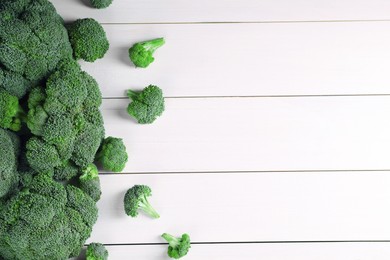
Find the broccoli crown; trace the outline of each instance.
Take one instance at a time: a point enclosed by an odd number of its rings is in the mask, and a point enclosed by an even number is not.
[[[24,115],[23,109],[20,107],[19,103],[18,98],[14,96],[3,90],[0,90],[0,127],[7,129],[9,129],[15,131],[19,131],[21,128],[22,122]]]
[[[86,252],[86,260],[107,260],[108,258],[108,252],[102,243],[92,243],[88,245]]]
[[[66,259],[70,257],[77,256],[80,252],[82,246],[91,233],[92,227],[97,219],[97,208],[94,200],[78,188],[69,184],[65,185],[54,181],[50,174],[37,174],[30,182],[28,186],[5,202],[3,206],[0,210],[0,255],[6,259],[34,259],[38,260],[55,259]]]
[[[14,134],[4,129],[0,128],[0,198],[4,197],[13,191],[18,181],[17,166],[18,162],[19,148],[20,150],[19,138]]]
[[[83,170],[83,174],[79,178],[79,185],[80,189],[84,191],[87,194],[93,199],[97,202],[99,200],[101,196],[101,192],[100,181],[98,174],[98,170],[96,166],[94,164],[90,164],[88,167]]]
[[[47,171],[55,171],[55,176],[59,179],[69,179],[77,174],[77,168],[79,168],[79,172],[93,162],[97,151],[104,136],[104,131],[103,120],[99,108],[101,101],[101,94],[98,86],[96,82],[91,76],[84,72],[82,72],[78,66],[72,63],[62,65],[62,68],[53,73],[47,80],[45,88],[37,88],[30,92],[28,103],[27,126],[34,135],[27,143],[27,159],[33,169],[38,172]]]
[[[68,29],[69,35],[69,39],[73,48],[74,54],[75,59],[82,59],[88,62],[92,62],[103,57],[109,48],[109,43],[105,32],[102,26],[95,20],[91,18],[84,19],[80,19],[71,24]]]
[[[175,237],[169,234],[165,233],[161,236],[169,243],[168,252],[168,256],[175,259],[178,259],[186,255],[191,247],[190,242],[190,238],[188,234],[184,234],[180,237]]]
[[[150,204],[147,198],[148,197],[152,195],[150,187],[149,187],[145,185],[135,185],[126,192],[124,199],[124,207],[125,213],[129,216],[134,217],[138,216],[138,210],[141,210],[145,212],[145,213],[153,218],[159,218],[160,216]]]
[[[106,8],[112,4],[113,0],[90,0],[93,7],[99,9],[101,9]]]
[[[126,151],[126,148],[124,144],[122,139],[109,136],[102,143],[96,156],[96,160],[101,163],[104,169],[108,171],[117,172],[121,172],[124,168],[128,160],[128,155]]]
[[[165,104],[162,90],[158,86],[150,85],[144,89],[140,92],[136,92],[128,89],[127,95],[132,101],[128,106],[127,110],[128,114],[132,116],[141,124],[151,124],[156,120],[158,116],[161,116],[165,109]]]
[[[29,1],[31,0],[2,0],[0,3],[0,88],[19,98],[23,97],[32,86],[34,86],[55,70],[60,61],[72,56],[72,49],[68,39],[68,35],[62,19],[56,12],[55,8],[49,1],[45,0]]]
[[[165,44],[165,42],[164,38],[158,38],[152,40],[136,43],[129,49],[129,57],[136,67],[145,68],[149,66],[154,60],[153,54],[157,49]]]

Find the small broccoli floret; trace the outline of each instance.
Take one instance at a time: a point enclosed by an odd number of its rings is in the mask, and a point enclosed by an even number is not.
[[[94,201],[98,201],[100,199],[101,193],[100,180],[98,175],[98,171],[97,167],[93,164],[90,164],[88,167],[83,170],[83,176],[82,174],[79,178],[80,188],[82,190],[91,197]]]
[[[7,93],[7,92],[0,90],[0,127],[14,131],[18,131],[21,129],[22,121],[24,120],[25,114],[23,110],[19,104],[18,98]]]
[[[68,29],[70,42],[73,48],[75,59],[82,59],[88,62],[92,62],[103,57],[109,48],[109,43],[104,30],[102,26],[95,20],[91,18],[84,19],[80,19],[71,24]]]
[[[107,260],[108,258],[108,252],[102,243],[92,243],[88,245],[86,253],[86,260]]]
[[[99,9],[101,9],[106,8],[112,4],[113,0],[90,0],[93,7]]]
[[[1,198],[7,195],[12,191],[16,184],[18,179],[17,168],[17,161],[20,147],[19,146],[19,138],[14,134],[4,129],[0,128],[0,198]]]
[[[127,110],[128,114],[132,116],[137,119],[138,123],[143,124],[151,124],[156,120],[158,116],[161,116],[165,109],[165,104],[162,90],[158,86],[150,85],[140,92],[137,92],[130,90],[127,91],[127,95],[132,101],[128,106]]]
[[[127,215],[132,217],[136,217],[138,214],[138,210],[141,210],[153,218],[159,218],[160,216],[150,204],[147,198],[147,197],[151,196],[151,188],[145,185],[135,185],[126,192],[124,199],[124,208]]]
[[[135,43],[129,50],[129,57],[136,67],[147,68],[154,60],[153,54],[157,49],[165,44],[165,42],[164,38],[159,38],[151,40],[137,43]]]
[[[169,234],[165,233],[161,236],[169,243],[168,252],[168,256],[175,259],[178,259],[186,255],[191,247],[190,242],[190,238],[188,234],[184,234],[180,237],[175,237]]]
[[[98,152],[96,155],[96,161],[100,162],[105,170],[115,172],[121,172],[124,168],[128,159],[128,155],[126,151],[126,148],[122,140],[123,139],[112,137],[107,137],[102,143]]]

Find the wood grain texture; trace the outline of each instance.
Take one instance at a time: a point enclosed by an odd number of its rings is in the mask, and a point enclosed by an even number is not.
[[[388,156],[390,152],[390,97],[375,96],[377,97],[316,97],[294,98],[239,98],[179,99],[166,99],[166,112],[151,125],[138,125],[127,113],[126,108],[129,101],[125,99],[104,100],[102,110],[106,127],[106,134],[124,138],[130,157],[124,172],[183,172],[234,171],[275,171],[308,170],[377,170],[390,169],[390,162]]]
[[[101,175],[102,199],[98,202],[99,218],[89,241],[98,241],[105,244],[132,243],[162,243],[161,234],[165,232],[175,234],[190,233],[193,242],[304,241],[362,240],[390,240],[390,211],[388,206],[390,202],[390,172],[330,172],[284,173],[273,172],[271,173],[177,174],[152,175],[154,174]],[[161,219],[150,219],[141,213],[137,218],[128,217],[123,210],[123,198],[126,190],[136,184],[147,184],[154,190],[150,202],[161,215]]]
[[[275,21],[301,21],[350,20],[390,19],[389,11],[390,9],[390,3],[385,0],[314,0],[310,1],[300,0],[217,0],[210,1],[206,0],[191,1],[187,0],[114,0],[112,5],[108,8],[103,10],[90,9],[88,0],[52,0],[59,11],[66,20],[73,20],[82,17],[93,17],[105,23],[145,23],[178,22],[244,22]]]
[[[189,253],[184,259],[189,260],[204,260],[208,259],[221,260],[256,260],[260,259],[275,260],[331,260],[387,260],[390,253],[390,248],[388,243],[317,243],[315,244],[249,244],[209,245],[193,245]],[[106,247],[109,252],[109,260],[116,260],[131,259],[144,260],[158,259],[163,260],[171,260],[166,254],[167,246],[160,245],[146,246],[108,246]],[[83,257],[78,260],[84,260]]]
[[[84,63],[83,68],[94,76],[100,84],[104,97],[123,97],[125,89],[132,87],[142,87],[151,84],[156,84],[164,88],[165,96],[257,96],[280,95],[327,95],[350,94],[390,94],[390,80],[388,76],[390,69],[390,34],[384,32],[390,31],[390,22],[363,23],[315,23],[293,24],[218,24],[196,25],[105,25],[111,47],[105,58],[94,63]],[[156,60],[148,69],[136,69],[129,60],[128,50],[135,42],[165,36],[167,44],[155,53]]]

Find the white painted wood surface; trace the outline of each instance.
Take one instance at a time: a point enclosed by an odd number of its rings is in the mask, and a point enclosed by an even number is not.
[[[387,243],[319,243],[309,244],[306,243],[302,244],[251,244],[193,245],[188,255],[182,259],[189,260],[205,260],[209,259],[218,260],[256,260],[260,259],[275,260],[364,260],[382,260],[386,256],[390,255],[390,248]],[[155,259],[166,260],[170,259],[166,254],[167,246],[163,245],[148,245],[144,246],[108,246],[109,255],[109,259],[126,259],[149,260]],[[85,260],[81,258],[78,260]]]
[[[105,23],[152,23],[171,22],[175,23],[190,22],[244,22],[275,21],[303,21],[346,20],[367,20],[390,19],[390,3],[386,0],[279,0],[199,0],[195,1],[185,0],[114,0],[112,6],[103,10],[90,9],[88,0],[52,0],[55,5],[66,20],[72,20],[86,16],[95,18]]]
[[[290,98],[224,98],[192,99],[166,99],[166,112],[153,125],[138,125],[126,112],[127,105],[130,101],[123,99],[115,99],[105,100],[102,109],[106,127],[106,135],[119,136],[124,138],[130,157],[124,172],[193,172],[216,171],[268,171],[311,170],[377,170],[390,169],[390,96],[374,96],[372,97],[312,97]]]
[[[339,240],[388,240],[390,236],[390,207],[388,207],[390,195],[390,172],[310,172],[286,173],[272,172],[270,173],[176,174],[144,174],[102,175],[101,179],[103,195],[98,204],[100,211],[99,218],[89,241],[99,241],[106,244],[141,243],[162,243],[160,235],[165,232],[175,234],[190,233],[193,242],[227,242],[266,241],[316,241]],[[123,198],[126,190],[136,184],[147,184],[154,190],[150,202],[160,214],[162,218],[155,220],[140,214],[137,218],[128,217],[123,211]]]
[[[132,87],[142,87],[153,83],[163,87],[166,96],[257,96],[280,95],[324,95],[347,94],[390,94],[390,79],[389,75],[390,61],[390,34],[384,32],[390,31],[390,22],[363,23],[305,23],[283,24],[239,24],[131,25],[106,25],[105,28],[111,43],[110,49],[105,58],[94,63],[84,64],[83,68],[94,76],[100,84],[104,97],[123,97],[125,89]],[[135,42],[154,38],[165,37],[167,43],[155,53],[156,61],[147,69],[135,69],[128,57],[128,50]]]

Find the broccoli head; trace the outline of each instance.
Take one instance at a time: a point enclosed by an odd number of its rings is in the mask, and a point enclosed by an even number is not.
[[[97,167],[93,164],[90,164],[87,168],[83,170],[83,174],[79,178],[79,185],[80,189],[84,191],[87,194],[94,200],[97,202],[100,198],[101,194],[100,180],[98,175],[98,171]]]
[[[113,0],[90,0],[93,7],[99,9],[101,9],[106,8],[112,4]]]
[[[86,260],[107,260],[108,258],[108,252],[102,243],[92,243],[88,245],[86,252]]]
[[[149,66],[154,60],[153,54],[157,49],[165,44],[165,42],[164,38],[158,38],[156,39],[150,40],[142,42],[136,43],[129,49],[129,57],[136,67],[145,68]]]
[[[121,172],[124,168],[128,159],[128,155],[126,151],[126,148],[124,144],[122,139],[113,137],[108,137],[104,139],[96,156],[96,161],[100,162],[105,170],[115,172]]]
[[[166,233],[165,233],[161,236],[169,243],[168,252],[168,256],[171,258],[178,259],[186,255],[191,247],[190,242],[190,238],[188,234],[184,234],[180,237],[176,237]]]
[[[143,211],[148,215],[153,218],[159,218],[160,216],[150,204],[147,198],[152,195],[151,194],[151,188],[145,185],[135,185],[126,192],[124,199],[124,209],[127,215],[133,217],[139,216],[138,215],[138,210],[142,210]]]
[[[5,259],[32,259],[36,260],[57,259],[65,259],[76,256],[80,253],[82,247],[92,230],[93,225],[97,219],[97,208],[94,200],[78,188],[69,184],[64,184],[54,181],[52,177],[49,173],[35,175],[28,186],[27,186],[4,203],[0,215],[0,255]]]
[[[157,117],[161,116],[165,109],[165,103],[162,90],[158,86],[150,85],[144,89],[140,92],[137,92],[130,90],[127,91],[127,95],[132,101],[128,106],[127,110],[128,114],[132,116],[141,124],[150,124],[154,122],[157,118]]]
[[[60,61],[72,56],[72,49],[69,41],[67,32],[62,19],[57,13],[53,5],[47,0],[32,1],[20,0],[2,0],[0,3],[0,88],[19,98],[23,97],[28,91],[55,70]]]
[[[20,148],[19,139],[16,135],[4,129],[0,128],[0,198],[4,197],[13,191],[18,181],[18,175],[17,171],[18,163],[18,157]]]
[[[109,43],[104,30],[102,26],[95,20],[91,18],[84,19],[80,19],[71,24],[68,28],[70,42],[73,48],[74,54],[75,59],[82,59],[88,62],[92,62],[103,57],[109,48]]]
[[[3,90],[0,90],[0,127],[14,131],[19,131],[21,128],[22,122],[24,119],[25,114],[23,110],[19,104],[18,98],[14,96]]]

